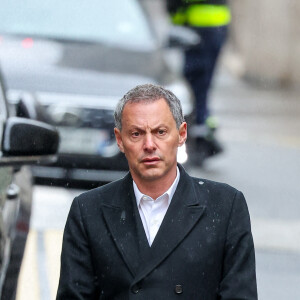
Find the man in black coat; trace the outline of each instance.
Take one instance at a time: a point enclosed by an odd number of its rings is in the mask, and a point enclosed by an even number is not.
[[[131,89],[119,102],[115,112],[115,135],[120,150],[125,153],[130,171],[124,178],[80,195],[73,201],[65,227],[61,259],[61,272],[57,296],[58,300],[90,299],[121,300],[134,299],[153,300],[180,299],[193,300],[242,299],[253,300],[257,299],[254,248],[247,205],[241,192],[225,184],[197,178],[190,177],[176,160],[177,148],[184,144],[187,134],[187,125],[183,117],[180,102],[173,93],[161,87],[148,84]]]

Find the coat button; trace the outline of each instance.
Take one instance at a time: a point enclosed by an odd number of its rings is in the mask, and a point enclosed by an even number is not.
[[[136,284],[134,285],[133,285],[131,289],[132,293],[136,294],[139,293],[140,289],[138,285]]]
[[[183,290],[182,285],[176,285],[175,288],[175,293],[178,294],[182,294],[183,292]]]

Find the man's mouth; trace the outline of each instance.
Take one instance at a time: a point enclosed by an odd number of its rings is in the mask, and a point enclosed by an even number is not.
[[[147,164],[154,164],[160,161],[160,158],[158,157],[147,157],[142,159],[142,163]]]

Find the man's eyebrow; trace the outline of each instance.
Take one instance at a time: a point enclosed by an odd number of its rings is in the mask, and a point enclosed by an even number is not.
[[[129,127],[129,130],[143,130],[144,132],[145,128],[144,126],[133,125]],[[160,124],[154,127],[150,129],[152,130],[156,130],[163,127],[166,128],[168,128],[168,126],[164,124]]]
[[[133,125],[129,127],[128,130],[131,130],[129,131],[134,130],[144,130],[143,127],[141,127],[137,125]]]
[[[168,128],[168,126],[164,124],[161,124],[152,129],[153,130],[157,130],[161,128]]]

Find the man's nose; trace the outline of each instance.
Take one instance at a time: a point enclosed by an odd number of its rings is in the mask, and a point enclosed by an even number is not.
[[[145,135],[144,142],[144,150],[147,151],[154,151],[156,148],[156,146],[153,135],[149,133]]]

